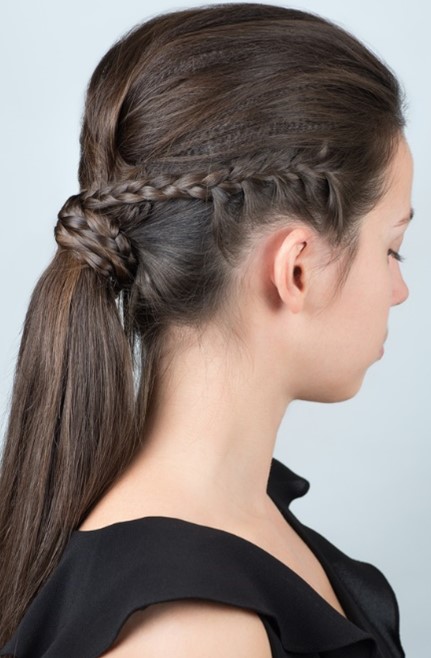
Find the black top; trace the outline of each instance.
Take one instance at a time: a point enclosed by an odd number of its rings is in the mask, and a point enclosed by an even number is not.
[[[127,618],[135,611],[154,603],[191,598],[205,599],[250,609],[258,614],[266,629],[274,658],[399,658],[405,655],[400,643],[398,608],[393,590],[381,572],[371,565],[349,558],[320,535],[299,522],[289,509],[290,502],[308,492],[309,483],[273,457],[267,491],[269,495],[285,518],[319,559],[348,618],[340,614],[288,566],[252,542],[226,531],[171,517],[151,516],[120,522],[95,530],[73,532],[59,563],[28,608],[15,634],[0,652],[0,656],[12,656],[19,658],[96,658],[111,646]]]

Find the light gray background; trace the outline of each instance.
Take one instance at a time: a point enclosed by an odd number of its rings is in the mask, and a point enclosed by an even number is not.
[[[312,482],[308,496],[293,503],[293,512],[353,557],[376,564],[385,573],[395,589],[400,604],[402,637],[407,657],[429,658],[430,526],[430,351],[431,317],[429,304],[431,231],[428,206],[430,135],[430,8],[426,1],[364,0],[348,3],[344,0],[300,0],[289,5],[322,14],[352,31],[389,64],[405,87],[409,102],[407,136],[416,162],[412,204],[417,213],[401,251],[408,259],[402,266],[411,293],[407,303],[392,310],[385,356],[369,370],[360,393],[351,401],[330,405],[293,402],[280,427],[275,456]],[[136,23],[163,10],[203,4],[199,2],[142,2],[135,0],[74,0],[73,4],[53,0],[8,0],[2,4],[0,33],[1,99],[1,240],[2,320],[0,328],[0,420],[3,432],[21,328],[32,289],[56,249],[53,234],[56,215],[66,198],[77,191],[78,137],[86,84],[94,67],[113,41]]]

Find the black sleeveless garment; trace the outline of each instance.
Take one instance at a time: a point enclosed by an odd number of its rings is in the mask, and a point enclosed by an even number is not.
[[[0,652],[0,656],[13,656],[17,658],[97,658],[112,645],[126,619],[135,611],[154,603],[192,598],[224,603],[252,610],[259,615],[267,633],[273,658],[399,658],[405,655],[399,640],[398,605],[392,588],[379,570],[368,564],[349,558],[319,534],[300,523],[288,508],[291,501],[307,493],[310,484],[273,457],[267,490],[269,495],[285,518],[319,559],[347,616],[341,615],[298,575],[275,557],[250,541],[226,531],[171,517],[152,516],[117,523],[92,531],[74,531],[57,566],[31,603],[14,635]]]

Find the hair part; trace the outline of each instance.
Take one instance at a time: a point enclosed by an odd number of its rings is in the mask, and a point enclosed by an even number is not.
[[[111,47],[95,69],[88,86],[80,140],[79,191],[63,204],[55,231],[59,250],[35,287],[26,316],[16,369],[0,474],[0,578],[0,644],[12,635],[27,607],[56,564],[71,534],[132,459],[143,439],[145,420],[153,399],[166,337],[171,326],[200,328],[228,310],[239,266],[258,237],[292,221],[302,221],[327,240],[340,264],[340,282],[348,270],[341,267],[354,252],[361,218],[374,207],[384,192],[385,175],[404,125],[403,94],[393,72],[350,33],[320,16],[300,10],[253,3],[211,5],[163,14],[133,28]]]

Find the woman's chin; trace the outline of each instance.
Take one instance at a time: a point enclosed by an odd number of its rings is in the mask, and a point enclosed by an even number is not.
[[[298,399],[306,401],[325,403],[335,403],[345,401],[353,398],[360,391],[365,375],[364,371],[357,379],[346,382],[329,382],[320,390],[309,391],[310,393]]]

